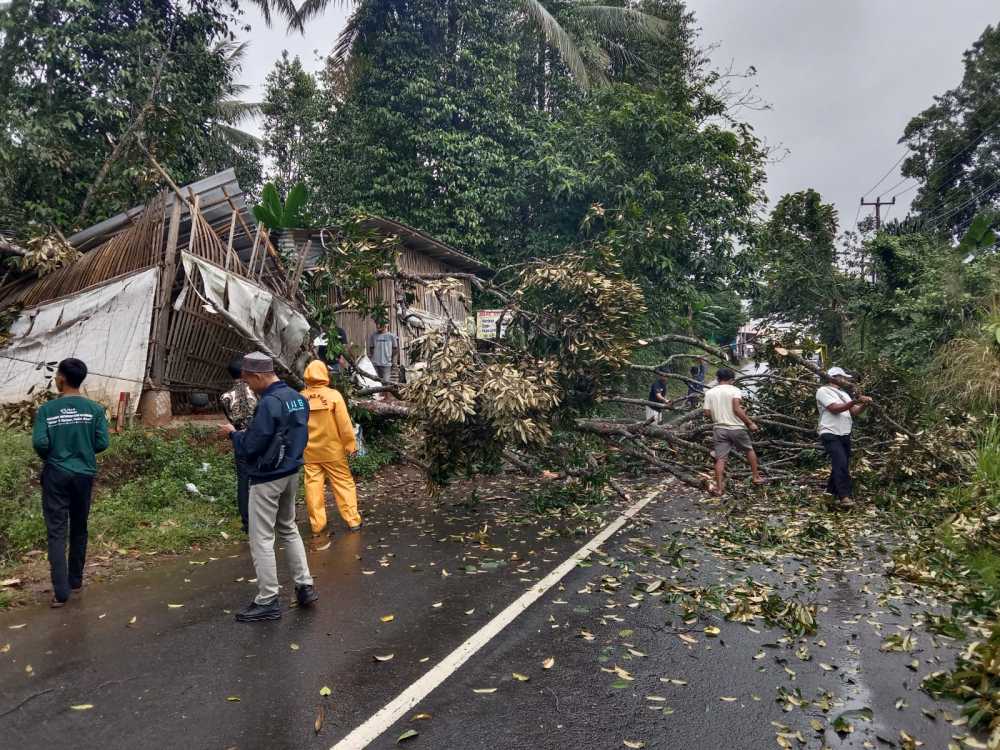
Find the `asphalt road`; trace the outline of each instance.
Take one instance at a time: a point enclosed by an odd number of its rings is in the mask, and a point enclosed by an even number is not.
[[[402,482],[385,488],[360,534],[341,533],[312,547],[310,561],[321,599],[315,611],[290,609],[278,623],[235,624],[231,613],[251,599],[253,573],[245,547],[170,562],[119,581],[86,589],[82,598],[61,610],[26,609],[0,615],[0,748],[102,748],[268,749],[331,748],[531,587],[627,506],[619,500],[604,517],[558,521],[525,512],[522,503],[504,496],[456,505],[453,498],[429,499]],[[796,560],[785,558],[765,564],[727,560],[705,547],[697,529],[716,522],[720,512],[670,484],[657,499],[370,746],[389,749],[410,729],[418,734],[402,743],[417,748],[755,748],[796,747],[902,747],[901,729],[933,748],[945,748],[958,729],[945,720],[957,707],[935,703],[918,690],[921,676],[950,662],[956,647],[920,631],[914,653],[886,653],[879,648],[889,633],[911,633],[913,614],[941,607],[922,594],[885,579],[878,554],[839,570],[807,574]],[[717,610],[701,606],[750,576],[784,595],[818,603],[816,635],[796,637],[760,621],[730,622]],[[837,734],[831,726],[835,715],[863,707],[872,713],[848,719],[853,732]]]

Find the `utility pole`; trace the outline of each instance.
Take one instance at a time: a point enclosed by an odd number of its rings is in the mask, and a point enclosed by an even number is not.
[[[861,207],[870,206],[875,206],[875,226],[877,232],[881,227],[881,215],[880,210],[882,206],[894,206],[896,200],[894,196],[890,202],[882,202],[880,196],[878,196],[875,202],[866,202],[862,196],[861,201]]]

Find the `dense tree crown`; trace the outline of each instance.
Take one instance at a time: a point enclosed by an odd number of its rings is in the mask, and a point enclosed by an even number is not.
[[[152,177],[133,139],[139,136],[181,182],[250,159],[243,176],[251,181],[260,177],[254,171],[253,145],[247,139],[234,143],[232,127],[241,117],[232,103],[237,73],[232,49],[218,46],[228,41],[229,16],[218,3],[196,2],[179,7],[168,0],[67,0],[61,3],[24,0],[0,11],[0,206],[4,223],[20,229],[32,222],[57,225],[64,230],[109,216],[145,195]],[[127,141],[85,216],[77,218],[87,192],[122,138]],[[139,133],[128,134],[147,102],[152,107]]]
[[[916,179],[920,185],[913,204],[913,211],[921,221],[921,226],[957,234],[968,225],[979,210],[996,204],[1000,193],[1000,24],[989,27],[964,55],[964,74],[960,85],[935,98],[935,103],[908,122],[902,140],[913,153],[903,164],[902,175]]]
[[[320,213],[332,217],[355,209],[380,213],[410,223],[499,265],[512,260],[549,255],[583,239],[607,242],[621,254],[627,272],[641,281],[659,316],[685,313],[696,288],[725,289],[737,279],[736,246],[750,235],[755,207],[762,198],[763,150],[748,126],[730,120],[724,104],[712,96],[693,48],[692,20],[680,3],[661,0],[640,5],[657,23],[655,31],[637,36],[601,18],[581,13],[577,3],[546,3],[589,60],[599,61],[606,85],[583,90],[521,3],[412,0],[360,3],[342,40],[341,60],[350,81],[346,94],[339,82],[320,91],[315,136],[306,149],[303,169]]]
[[[270,176],[281,194],[286,194],[293,185],[303,179],[302,168],[306,141],[315,122],[313,108],[316,104],[317,86],[315,78],[304,69],[299,58],[289,58],[288,52],[284,51],[281,58],[268,75],[265,84],[265,97],[261,108],[264,116],[263,129],[263,154],[270,162]]]
[[[823,203],[820,194],[812,189],[782,197],[761,232],[757,243],[760,275],[754,307],[756,313],[803,325],[816,331],[828,346],[838,346],[842,341],[843,287],[842,270],[836,265],[837,215],[833,205]]]

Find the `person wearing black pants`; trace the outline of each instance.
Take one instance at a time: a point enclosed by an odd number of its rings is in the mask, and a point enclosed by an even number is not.
[[[96,454],[106,450],[109,444],[109,431],[104,407],[82,396],[79,389],[87,375],[87,367],[81,360],[70,358],[59,363],[54,380],[60,397],[42,405],[36,414],[32,435],[33,448],[44,462],[42,477],[42,507],[47,528],[48,552],[53,590],[52,607],[62,607],[73,592],[78,592],[82,589],[88,537],[87,527],[94,477],[96,473]],[[69,559],[67,564],[66,543],[68,529]]]
[[[842,499],[849,499],[853,497],[853,481],[850,473],[851,439],[850,434],[843,435],[823,434],[820,439],[831,462],[831,473],[827,483],[826,491],[835,498]]]
[[[829,382],[817,390],[816,399],[819,412],[819,437],[831,462],[831,472],[827,485],[827,491],[841,508],[853,507],[853,483],[850,473],[851,439],[854,417],[864,412],[873,401],[867,396],[852,397],[845,389],[851,377],[841,367],[833,367],[827,373]]]
[[[88,542],[88,519],[91,503],[93,476],[65,472],[52,465],[46,465],[42,474],[42,496],[43,514],[47,528],[48,552],[55,601],[64,602],[69,598],[71,591],[79,592],[82,587],[84,567]],[[69,538],[68,566],[66,547],[67,529]]]

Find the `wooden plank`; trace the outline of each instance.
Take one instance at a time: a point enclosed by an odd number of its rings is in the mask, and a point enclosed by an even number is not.
[[[198,230],[198,218],[200,215],[199,206],[200,196],[192,193],[192,205],[190,213],[191,220],[188,247],[188,252],[192,253]]]
[[[166,343],[169,331],[170,299],[176,274],[177,247],[181,218],[182,204],[178,201],[173,201],[167,240],[161,268],[160,286],[156,306],[156,321],[152,343],[155,348],[151,376],[154,385],[162,386],[166,365],[167,348]]]
[[[228,237],[228,242],[226,252],[226,263],[225,268],[228,273],[231,269],[231,260],[233,253],[234,237],[236,225],[237,213],[234,209],[232,215]],[[240,266],[237,262],[237,268]]]

